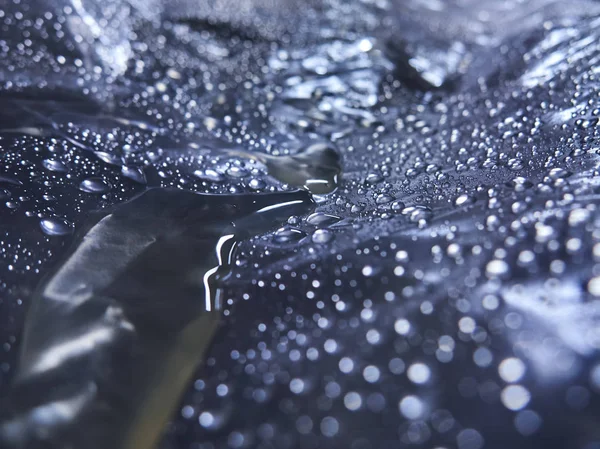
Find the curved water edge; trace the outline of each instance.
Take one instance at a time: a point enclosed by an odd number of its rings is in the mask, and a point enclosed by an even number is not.
[[[307,213],[314,204],[309,194],[303,191],[252,195],[205,195],[174,189],[150,189],[134,199],[102,214],[77,236],[63,261],[37,290],[27,315],[20,358],[0,428],[0,441],[3,448],[42,447],[114,448],[153,448],[218,327],[222,307],[221,286],[231,267],[235,246],[241,241],[278,226],[290,216]]]

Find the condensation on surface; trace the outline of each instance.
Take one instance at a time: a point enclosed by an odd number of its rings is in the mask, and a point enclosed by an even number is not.
[[[196,372],[161,443],[161,448],[384,448],[400,446],[478,448],[543,447],[595,448],[600,442],[599,302],[600,298],[599,165],[598,3],[593,1],[455,2],[378,0],[309,2],[305,8],[289,8],[289,2],[247,1],[232,9],[226,0],[195,9],[186,2],[82,1],[20,0],[0,6],[0,336],[0,392],[6,396],[15,373],[25,314],[37,285],[56,265],[92,211],[119,205],[149,187],[170,187],[202,193],[239,194],[287,191],[307,177],[277,176],[267,162],[296,157],[315,144],[334,148],[343,169],[332,193],[314,195],[318,207],[311,215],[292,215],[241,244],[224,291],[222,322],[202,368]]]

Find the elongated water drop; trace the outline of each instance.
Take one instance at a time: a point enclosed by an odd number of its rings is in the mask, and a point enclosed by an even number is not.
[[[79,186],[80,190],[88,193],[101,194],[110,191],[111,187],[109,183],[100,178],[89,178],[82,181]]]
[[[54,217],[52,218],[45,218],[40,221],[40,227],[44,233],[50,236],[61,236],[71,234],[73,231],[73,226],[70,222],[65,219],[61,218]]]

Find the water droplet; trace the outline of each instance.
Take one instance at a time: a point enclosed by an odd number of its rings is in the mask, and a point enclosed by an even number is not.
[[[405,204],[401,201],[393,201],[391,204],[391,210],[395,212],[400,212],[405,208]]]
[[[458,449],[482,449],[485,442],[483,436],[479,432],[474,429],[467,428],[459,432],[456,438],[457,440]]]
[[[431,376],[431,372],[428,366],[423,363],[414,363],[408,368],[407,373],[409,380],[416,384],[423,384],[428,382]]]
[[[360,204],[356,204],[352,205],[351,210],[352,213],[359,213],[365,210],[366,205],[364,204],[358,203]]]
[[[110,184],[101,178],[89,178],[82,181],[79,186],[80,190],[85,192],[90,193],[100,194],[108,192],[111,188]]]
[[[368,365],[363,371],[363,378],[369,383],[375,383],[379,381],[381,372],[380,371],[376,366],[372,365]]]
[[[412,395],[408,395],[401,400],[399,404],[399,409],[401,414],[408,419],[413,420],[419,419],[423,415],[424,411],[424,405],[421,399],[416,396]]]
[[[94,154],[101,160],[111,165],[120,166],[121,166],[122,162],[122,161],[121,157],[115,154],[101,151],[94,152]]]
[[[339,422],[333,417],[325,417],[321,422],[320,428],[323,435],[327,437],[332,437],[336,435],[339,430]]]
[[[379,194],[376,198],[376,204],[385,204],[390,202],[394,199],[391,195],[385,194]]]
[[[587,285],[588,292],[592,295],[596,297],[600,297],[600,275],[589,280],[588,284]]]
[[[340,218],[336,216],[319,212],[317,212],[310,215],[306,218],[306,223],[315,226],[319,226],[326,227],[339,222]]]
[[[205,169],[207,170],[197,170],[193,173],[199,179],[211,182],[220,182],[224,180],[225,179],[223,175],[214,170],[210,169]]]
[[[523,376],[525,372],[526,367],[522,360],[512,357],[503,360],[498,367],[498,371],[501,378],[506,382],[516,382],[520,380]]]
[[[247,176],[248,176],[249,172],[245,168],[237,166],[233,166],[229,168],[228,168],[226,172],[228,176],[229,176],[233,178],[243,178]]]
[[[462,194],[456,198],[455,203],[456,206],[463,206],[474,203],[476,199],[466,194]]]
[[[313,233],[312,238],[312,242],[317,243],[324,244],[330,242],[333,238],[333,233],[330,231],[326,229],[318,229]]]
[[[290,381],[289,387],[291,392],[296,394],[300,394],[304,392],[305,390],[305,383],[302,379],[296,378],[295,378]]]
[[[549,177],[554,180],[556,180],[569,177],[572,173],[562,168],[552,168],[549,173]]]
[[[3,183],[15,185],[23,185],[22,180],[21,182],[18,178],[8,175],[4,174],[0,174],[0,183]]]
[[[370,184],[375,184],[380,182],[384,179],[383,178],[380,174],[373,173],[369,173],[366,178],[366,182]]]
[[[263,180],[254,178],[249,181],[248,186],[251,189],[257,191],[263,190],[266,186],[266,184]]]
[[[508,274],[510,269],[508,264],[503,260],[491,260],[486,266],[486,272],[489,277],[502,277]]]
[[[509,409],[515,411],[520,410],[526,406],[529,402],[531,396],[528,390],[524,387],[520,385],[509,385],[502,390],[501,397],[502,403]]]
[[[516,177],[508,184],[513,186],[515,191],[520,192],[524,191],[532,187],[533,187],[533,183],[525,178],[523,177]]]
[[[400,250],[396,252],[395,256],[395,260],[399,262],[405,263],[409,261],[409,256],[407,251],[403,250]]]
[[[207,411],[205,411],[200,414],[198,418],[199,424],[203,427],[207,429],[215,430],[221,428],[225,420],[223,416]]]
[[[533,435],[539,429],[543,422],[541,416],[537,413],[531,410],[522,410],[515,416],[514,423],[515,427],[522,435],[527,436]]]
[[[62,218],[54,217],[52,218],[45,218],[40,221],[40,227],[44,233],[50,236],[61,236],[71,234],[73,231],[73,224]]]
[[[348,392],[344,397],[344,404],[347,409],[351,411],[355,411],[359,409],[362,405],[362,398],[359,393],[353,392]]]
[[[292,243],[297,242],[307,236],[307,234],[301,230],[290,228],[281,228],[274,233],[273,238],[274,243]]]
[[[409,206],[403,209],[401,212],[403,215],[407,215],[409,217],[410,221],[415,223],[428,220],[433,216],[431,209],[425,206],[416,205],[418,206]]]
[[[43,160],[43,164],[45,168],[51,171],[58,172],[67,172],[68,170],[67,166],[62,162],[57,160],[49,159]]]
[[[132,166],[123,166],[121,172],[124,176],[138,183],[143,185],[147,184],[147,181],[145,173],[142,167]]]
[[[411,326],[409,322],[409,321],[404,318],[400,318],[395,321],[394,328],[396,332],[400,335],[406,335],[409,333]]]

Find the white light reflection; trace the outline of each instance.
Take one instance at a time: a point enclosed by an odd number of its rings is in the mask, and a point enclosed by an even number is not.
[[[280,203],[273,205],[265,207],[257,211],[256,213],[263,213],[269,211],[296,204],[300,204],[304,202],[303,200],[296,200],[287,202],[284,203]]]
[[[40,373],[53,369],[61,365],[70,359],[78,357],[96,350],[99,345],[107,344],[115,339],[117,331],[114,327],[101,326],[93,328],[82,335],[75,337],[67,336],[68,340],[65,343],[57,344],[44,351],[29,372],[29,374]]]
[[[216,252],[218,263],[218,265],[206,271],[203,277],[203,282],[205,290],[205,305],[206,311],[211,311],[213,310],[211,298],[212,298],[212,294],[209,281],[212,275],[217,272],[220,266],[224,265],[224,263],[222,252],[223,246],[229,241],[236,236],[233,234],[229,234],[221,237],[218,241],[216,247]],[[230,264],[234,246],[233,244],[232,247],[226,257],[227,259],[225,263]]]

